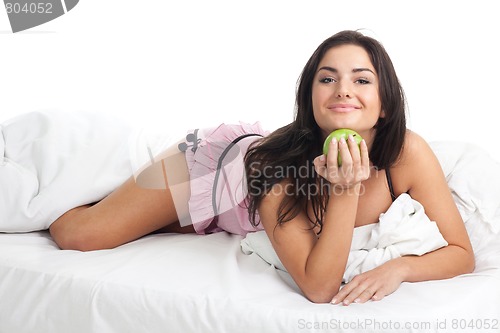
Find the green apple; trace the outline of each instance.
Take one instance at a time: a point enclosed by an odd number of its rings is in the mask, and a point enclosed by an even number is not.
[[[352,135],[355,141],[358,145],[358,147],[363,139],[356,131],[350,129],[342,128],[343,129],[338,129],[329,134],[326,139],[323,146],[323,154],[327,156],[328,152],[329,146],[333,138],[336,138],[337,142],[342,138],[346,139],[347,141],[349,135]],[[342,164],[342,160],[339,152],[338,157],[338,165],[341,166]]]

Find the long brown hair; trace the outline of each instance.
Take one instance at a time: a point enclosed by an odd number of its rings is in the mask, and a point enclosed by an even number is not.
[[[340,32],[330,37],[320,44],[306,64],[299,78],[296,94],[296,110],[294,121],[260,140],[248,150],[245,159],[245,165],[249,197],[248,204],[250,221],[255,225],[259,224],[257,211],[265,195],[276,185],[285,181],[289,190],[293,188],[293,193],[287,192],[277,211],[277,220],[280,224],[289,221],[311,205],[314,216],[308,216],[313,224],[322,226],[322,222],[328,197],[325,181],[314,172],[313,163],[314,158],[321,154],[322,140],[321,131],[314,118],[312,106],[312,84],[319,64],[327,51],[333,47],[349,44],[364,47],[379,77],[379,94],[385,117],[379,119],[375,126],[376,132],[372,147],[369,153],[370,159],[375,167],[381,169],[388,168],[396,162],[403,147],[406,128],[406,105],[404,93],[397,76],[392,62],[385,49],[378,41],[359,32],[349,30]]]

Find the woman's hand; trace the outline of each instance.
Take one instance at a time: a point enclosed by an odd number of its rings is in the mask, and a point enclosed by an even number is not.
[[[340,290],[333,298],[331,302],[333,304],[339,304],[348,305],[352,303],[364,303],[369,300],[379,301],[399,288],[400,284],[404,281],[405,271],[401,258],[397,258],[389,261],[384,264],[364,273],[360,274],[355,277]]]
[[[343,188],[349,188],[369,178],[370,172],[368,149],[365,141],[363,139],[358,148],[358,146],[351,134],[347,141],[342,138],[339,142],[335,138],[331,141],[327,155],[320,155],[314,160],[314,164],[316,172],[335,186]],[[342,160],[342,165],[338,167],[338,154]]]

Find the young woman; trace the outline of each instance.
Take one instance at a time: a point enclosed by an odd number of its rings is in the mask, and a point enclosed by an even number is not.
[[[352,303],[379,300],[396,290],[403,281],[419,281],[447,278],[473,271],[474,256],[463,222],[453,200],[438,161],[425,141],[405,127],[405,99],[391,61],[381,44],[355,31],[343,31],[325,40],[317,49],[306,64],[301,76],[296,98],[297,114],[292,123],[269,134],[256,125],[222,125],[218,128],[191,131],[185,139],[156,158],[155,162],[101,201],[71,209],[50,225],[50,233],[62,249],[92,250],[115,247],[153,232],[195,232],[202,234],[224,230],[241,235],[264,228],[282,263],[308,299],[314,302]],[[394,199],[406,192],[423,205],[429,218],[437,223],[439,230],[449,245],[422,256],[407,256],[392,260],[372,270],[359,275],[340,289],[355,227],[378,222],[379,215],[387,210]],[[322,154],[323,142],[328,134],[337,128],[349,128],[358,132],[364,139],[358,147],[351,136],[348,140],[332,141],[326,156]],[[342,159],[342,166],[337,165],[338,154]]]
[[[251,196],[250,213],[253,221],[260,220],[284,266],[307,297],[314,302],[350,303],[381,299],[396,290],[403,281],[411,282],[447,278],[472,271],[474,267],[474,256],[462,219],[452,198],[438,161],[425,141],[419,136],[405,128],[405,99],[391,61],[383,47],[375,40],[352,31],[343,31],[324,41],[313,54],[304,68],[298,89],[296,102],[297,112],[295,121],[271,134],[249,151],[247,158],[248,183]],[[450,245],[420,257],[412,256],[395,259],[356,277],[339,291],[355,227],[377,222],[380,214],[386,211],[394,199],[402,193],[408,193],[423,205],[429,218],[437,223],[439,230]],[[337,128],[351,128],[364,138],[359,147],[350,136],[349,140],[332,141],[326,156],[322,154],[322,144],[328,134]],[[269,170],[276,170],[283,166],[292,166],[299,170],[312,161],[318,178],[314,173],[298,179],[276,172],[274,178]],[[302,188],[315,189],[316,196],[310,196]],[[326,179],[331,186],[323,187],[318,179]],[[337,166],[337,154],[342,158],[342,167]],[[286,154],[275,153],[286,147]]]

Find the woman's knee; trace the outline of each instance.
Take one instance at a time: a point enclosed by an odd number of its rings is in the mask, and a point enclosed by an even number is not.
[[[107,246],[100,241],[98,237],[93,236],[89,231],[77,228],[55,227],[50,226],[50,232],[53,239],[60,249],[65,250],[88,251],[98,250],[112,248],[111,246]]]
[[[55,243],[63,250],[69,250],[88,251],[98,249],[100,248],[96,243],[96,239],[88,228],[84,228],[86,224],[84,212],[88,206],[82,206],[69,211],[53,222],[49,229],[51,235]]]
[[[77,246],[79,242],[77,242],[74,234],[70,231],[65,224],[58,222],[53,222],[49,229],[52,238],[59,248],[63,250],[79,250]]]

